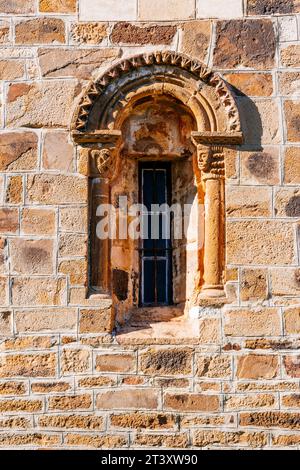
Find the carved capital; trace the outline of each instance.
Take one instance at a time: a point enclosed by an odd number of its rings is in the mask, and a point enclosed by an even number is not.
[[[105,178],[111,179],[113,175],[114,171],[114,167],[113,150],[112,148],[104,148],[100,149],[92,149],[90,152],[90,166],[92,170],[91,173],[100,177]]]
[[[219,179],[224,178],[225,172],[224,155],[221,147],[215,146],[211,146],[197,145],[197,161],[199,169],[201,172],[203,181],[210,179]]]

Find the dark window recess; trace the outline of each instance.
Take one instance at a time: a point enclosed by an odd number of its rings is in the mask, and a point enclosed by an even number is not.
[[[169,163],[149,162],[140,164],[139,172],[140,184],[140,202],[148,209],[142,217],[142,223],[141,230],[146,236],[142,238],[140,248],[140,304],[145,306],[150,305],[168,305],[172,303],[172,233],[171,229],[172,223],[171,217],[167,210],[154,210],[153,205],[160,206],[164,204],[170,205],[171,195],[171,168]]]

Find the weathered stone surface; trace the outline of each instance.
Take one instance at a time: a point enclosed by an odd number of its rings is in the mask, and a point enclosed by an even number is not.
[[[38,140],[37,135],[33,132],[8,132],[0,134],[0,171],[18,171],[35,169],[37,162],[37,150]]]
[[[39,49],[38,53],[39,59],[39,63],[41,70],[42,76],[47,78],[54,77],[74,77],[87,80],[91,78],[92,73],[106,63],[110,65],[113,60],[119,57],[119,49],[112,49],[108,48],[104,49],[73,49],[52,48],[48,49]]]
[[[113,28],[112,32],[110,36],[112,43],[117,44],[132,44],[139,45],[152,44],[156,45],[165,44],[171,44],[177,31],[176,26],[170,25],[148,25],[140,26],[125,22],[121,22],[116,24]]]
[[[168,349],[149,350],[141,355],[140,362],[141,360],[141,369],[144,374],[157,375],[173,375],[190,374],[192,370],[192,359],[191,350],[184,348]]]
[[[16,277],[12,279],[12,301],[14,305],[19,306],[51,305],[61,305],[65,303],[66,289],[66,284],[65,279],[61,278],[33,277],[24,277],[20,278]]]
[[[49,18],[37,18],[24,21],[16,24],[15,29],[16,44],[38,44],[61,43],[65,43],[65,25],[62,19],[53,18],[47,17]]]
[[[272,292],[273,296],[281,296],[288,295],[295,296],[300,294],[300,272],[299,268],[277,268],[271,270],[271,280]]]
[[[241,96],[245,95],[250,96],[268,96],[272,95],[273,91],[273,79],[271,73],[254,73],[246,72],[242,73],[225,73],[224,76],[225,80],[234,88],[233,90],[236,95]]]
[[[70,116],[74,101],[79,91],[76,81],[70,80],[52,80],[33,83],[21,83],[11,84],[8,89],[7,100],[7,123],[8,127],[32,127],[36,128],[45,127],[68,127],[70,122]]]
[[[284,356],[283,361],[285,369],[287,376],[294,378],[300,378],[300,356],[294,356],[296,355],[292,356]]]
[[[300,334],[300,307],[296,307],[294,308],[285,309],[283,317],[284,319],[284,324],[285,334]]]
[[[18,175],[19,176],[12,176],[7,179],[7,184],[5,198],[5,202],[8,204],[15,204],[20,205],[23,201],[23,177]]]
[[[267,434],[258,432],[244,432],[240,431],[236,432],[230,432],[213,430],[209,430],[203,431],[202,430],[195,433],[193,441],[193,445],[201,447],[212,446],[216,444],[226,446],[233,444],[237,444],[240,446],[248,446],[256,448],[265,446],[268,442],[268,438]],[[215,449],[217,448],[213,447]]]
[[[149,448],[181,448],[187,448],[189,445],[189,439],[187,433],[181,434],[148,434],[142,433],[144,434],[137,434],[134,439],[133,445],[138,446]]]
[[[2,208],[4,209],[0,209],[0,231],[1,233],[14,234],[18,231],[19,226],[18,209],[10,208]]]
[[[136,355],[127,353],[128,354],[113,354],[107,353],[109,354],[101,354],[96,356],[95,369],[99,372],[119,372],[123,373],[134,372],[136,371],[137,363]]]
[[[4,355],[0,355],[0,377],[13,377],[17,376],[32,377],[51,377],[55,375],[56,371],[56,353],[49,353],[45,354],[26,354]]]
[[[8,305],[9,301],[8,283],[9,279],[8,278],[3,276],[4,277],[0,277],[0,305],[4,306]]]
[[[69,383],[60,381],[61,382],[55,382],[51,381],[53,382],[40,382],[32,383],[31,386],[31,391],[34,393],[55,393],[69,391],[71,387]]]
[[[123,0],[93,0],[92,5],[90,0],[80,0],[80,6],[79,17],[80,21],[129,21],[137,19],[136,0],[126,0],[126,4]]]
[[[43,149],[43,168],[53,170],[58,170],[68,172],[72,172],[74,165],[73,156],[74,158],[74,148],[71,142],[69,142],[69,136],[68,132],[62,131],[49,131],[44,134]]]
[[[110,419],[111,426],[118,428],[141,429],[170,429],[174,428],[176,424],[175,417],[171,414],[165,414],[161,413],[157,414],[151,413],[145,413],[135,412],[137,413],[111,414]]]
[[[279,82],[279,91],[281,95],[285,96],[294,96],[292,95],[299,96],[300,94],[300,72],[282,72],[278,74]]]
[[[237,264],[287,265],[292,264],[296,261],[294,228],[291,223],[284,222],[270,221],[266,222],[262,221],[233,221],[227,223],[227,251],[228,263]]]
[[[59,243],[58,252],[60,257],[79,256],[83,256],[87,255],[87,243],[88,241],[86,235],[72,234],[63,234],[60,236]]]
[[[291,189],[280,189],[276,191],[275,198],[275,212],[276,216],[283,217],[300,217],[300,190],[289,188]]]
[[[199,330],[199,342],[202,344],[212,344],[219,343],[221,336],[221,324],[219,319],[209,318],[205,318],[200,321]]]
[[[283,406],[287,408],[300,408],[300,395],[298,394],[292,394],[288,395],[283,395],[281,401]]]
[[[88,429],[93,430],[102,431],[104,427],[103,422],[103,418],[99,416],[89,415],[80,415],[74,414],[72,415],[44,415],[39,418],[39,426],[46,428],[71,429]]]
[[[10,25],[9,21],[1,20],[0,21],[0,42],[1,46],[3,44],[9,43]]]
[[[53,240],[41,240],[19,239],[17,238],[10,241],[11,269],[13,274],[52,274],[54,268],[53,245]]]
[[[59,308],[58,309],[52,308],[45,308],[47,309],[25,310],[16,310],[15,314],[16,330],[18,333],[39,332],[65,332],[76,331],[77,321],[77,314],[75,309]]]
[[[75,259],[63,261],[59,264],[58,269],[59,273],[65,274],[69,277],[69,281],[71,285],[86,285],[87,279],[87,263],[86,259]]]
[[[286,67],[299,67],[300,65],[300,45],[296,44],[294,45],[289,45],[281,49],[281,54],[280,56],[282,65]]]
[[[179,20],[183,20],[187,19],[194,18],[195,12],[195,4],[193,0],[185,0],[183,3],[182,0],[153,0],[150,2],[147,0],[140,0],[139,5],[139,20],[155,20],[162,21]]]
[[[299,5],[297,0],[248,0],[248,9],[247,11],[248,15],[264,15],[285,14],[299,12]]]
[[[156,409],[158,404],[158,394],[156,390],[150,389],[135,389],[131,388],[133,389],[114,390],[97,394],[96,401],[96,407],[101,410],[104,409],[135,409],[133,410],[142,409]]]
[[[14,14],[29,14],[34,13],[35,9],[35,0],[0,0],[0,9],[1,13]]]
[[[268,297],[268,292],[267,271],[263,269],[254,269],[244,268],[241,273],[240,297],[242,301],[262,300],[266,300]]]
[[[79,328],[81,333],[92,333],[111,332],[113,328],[113,318],[111,308],[105,308],[103,309],[82,309],[80,312],[80,324]]]
[[[267,147],[261,152],[242,152],[241,157],[241,180],[243,184],[263,184],[272,185],[279,184],[280,180],[280,174],[279,155],[278,148],[274,147]]]
[[[26,392],[26,388],[24,383],[23,382],[15,381],[10,381],[2,382],[1,380],[0,385],[0,395],[24,395]]]
[[[282,16],[278,18],[278,22],[279,38],[280,42],[297,41],[297,18],[294,16]]]
[[[287,137],[288,141],[293,142],[300,142],[300,101],[285,101],[284,106],[286,125],[287,133]]]
[[[232,362],[230,357],[225,355],[224,356],[217,355],[213,356],[199,356],[197,362],[197,375],[201,377],[214,378],[230,378],[232,373]]]
[[[300,147],[289,147],[285,149],[284,166],[284,182],[287,184],[300,184]]]
[[[293,413],[274,411],[267,412],[240,413],[240,426],[248,426],[263,427],[267,428],[272,427],[277,428],[300,429],[300,413],[291,412]]]
[[[257,310],[240,309],[227,311],[225,315],[225,322],[224,331],[226,335],[231,336],[251,337],[252,336],[279,336],[281,333],[280,318],[277,309],[273,308],[267,308],[263,309]]]
[[[0,336],[10,336],[12,333],[12,312],[8,310],[0,310]]]
[[[39,433],[31,433],[27,434],[2,434],[0,438],[0,447],[15,446],[27,446],[50,447],[58,445],[61,443],[60,437],[56,435],[43,434]]]
[[[254,188],[250,186],[232,186],[227,188],[226,195],[226,211],[228,217],[267,217],[271,215],[271,209],[272,193],[270,188]]]
[[[4,413],[8,412],[9,413],[16,413],[21,412],[30,413],[39,412],[43,410],[43,402],[40,400],[34,400],[16,399],[12,399],[3,401],[5,400],[0,401],[0,411]]]
[[[92,402],[90,394],[82,394],[80,395],[68,395],[54,396],[50,396],[48,400],[48,404],[49,410],[79,410],[90,409]]]
[[[109,387],[114,386],[117,384],[117,380],[115,377],[111,376],[105,376],[101,375],[100,377],[95,376],[91,377],[85,377],[79,380],[78,383],[78,387],[85,388],[94,388]]]
[[[19,337],[9,338],[5,340],[5,341],[1,343],[0,348],[1,351],[17,351],[39,349],[49,349],[56,345],[57,341],[54,336],[17,336]]]
[[[190,22],[186,22],[181,25],[182,33],[180,48],[181,51],[186,54],[196,58],[202,61],[205,61],[210,43],[211,37],[211,30],[212,26],[210,21],[192,21]]]
[[[45,13],[72,13],[76,12],[77,8],[77,1],[75,0],[39,0],[39,11]]]
[[[240,411],[241,409],[264,408],[273,408],[275,404],[275,396],[272,394],[252,394],[248,395],[246,394],[240,395],[227,395],[225,398],[225,410],[234,411],[232,410]]]
[[[278,373],[278,357],[274,355],[253,355],[241,356],[238,357],[237,376],[240,379],[254,379],[258,380],[267,379],[267,380],[272,379],[276,377]]]
[[[246,96],[244,97],[237,97],[238,104],[240,112],[240,117],[244,135],[245,143],[254,147],[255,148],[259,148],[259,144],[263,144],[261,146],[279,144],[281,141],[281,130],[279,118],[279,101],[270,98],[251,100]]]
[[[284,447],[287,446],[292,446],[299,445],[300,441],[300,437],[299,434],[294,435],[288,434],[284,434],[282,435],[278,435],[272,436],[272,445]]]
[[[60,210],[60,230],[64,232],[70,232],[74,233],[75,232],[86,233],[88,225],[88,216],[86,207],[65,207],[67,208],[62,207]]]
[[[28,176],[27,191],[27,199],[29,203],[37,203],[49,205],[54,204],[84,203],[87,199],[87,183],[84,177],[44,174],[38,174]]]
[[[25,63],[21,61],[13,60],[0,60],[0,80],[13,80],[20,79],[24,78],[25,72]]]
[[[120,448],[128,445],[128,437],[110,435],[98,436],[94,434],[75,434],[67,433],[65,439],[65,444],[72,446],[80,446],[80,449],[85,448],[97,448],[102,449],[104,448],[109,449]]]
[[[108,23],[94,22],[87,23],[72,23],[71,28],[70,34],[71,40],[74,44],[84,44],[89,45],[100,44],[107,35],[108,33]]]
[[[217,30],[216,45],[214,51],[214,65],[221,68],[251,67],[257,69],[266,69],[270,68],[274,65],[275,47],[275,36],[271,20],[258,19],[260,20],[241,20],[219,21],[217,24]]]
[[[28,235],[54,235],[55,231],[55,211],[52,209],[28,208],[23,208],[21,215],[21,233]]]
[[[175,394],[167,393],[164,398],[164,405],[165,409],[175,410],[179,411],[198,412],[214,412],[219,410],[220,403],[219,402],[219,397],[215,395],[191,394]]]
[[[61,357],[61,370],[64,375],[68,374],[81,373],[87,372],[91,366],[91,355],[88,350],[80,349],[63,349]]]

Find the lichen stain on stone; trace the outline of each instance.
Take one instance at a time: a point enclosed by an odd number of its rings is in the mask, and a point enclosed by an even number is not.
[[[47,251],[41,248],[29,247],[31,248],[26,248],[23,250],[23,254],[24,262],[27,263],[39,264],[44,259],[48,257],[48,255]]]
[[[275,165],[273,157],[269,154],[264,152],[262,153],[255,153],[251,154],[247,162],[248,169],[254,176],[258,177],[265,178],[272,174],[275,169]]]
[[[285,207],[285,211],[287,216],[290,217],[300,217],[300,196],[293,196],[288,202]]]

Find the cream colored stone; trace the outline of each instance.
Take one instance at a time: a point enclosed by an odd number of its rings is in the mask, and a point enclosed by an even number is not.
[[[193,21],[189,22],[186,22],[181,25],[182,31],[182,35],[180,47],[180,50],[184,53],[193,57],[197,58],[202,61],[205,61],[208,51],[210,43],[211,37],[211,33],[212,25],[210,21]]]
[[[66,301],[66,282],[64,278],[33,277],[16,277],[12,279],[12,303],[16,306],[57,305],[64,305]]]
[[[63,234],[60,236],[59,243],[58,252],[60,257],[84,256],[87,255],[87,243],[88,241],[86,235],[72,234]]]
[[[243,301],[267,300],[268,296],[268,291],[267,270],[254,268],[254,269],[247,268],[243,268],[241,272],[240,297],[242,302]]]
[[[151,0],[153,1],[145,0],[139,0],[139,20],[156,20],[160,21],[181,20],[191,19],[195,17],[195,4],[194,0]]]
[[[296,264],[295,237],[294,229],[293,225],[287,222],[271,221],[252,221],[230,221],[227,225],[227,262],[230,264],[236,264],[241,265],[245,264],[276,265],[283,265]]]
[[[47,131],[44,136],[43,145],[43,167],[47,170],[59,170],[61,171],[72,172],[74,168],[74,147],[69,140],[69,136],[68,132],[62,131]]]
[[[278,18],[278,20],[279,38],[281,42],[293,41],[297,41],[297,18],[294,16],[283,16]]]
[[[197,0],[197,18],[236,18],[243,17],[243,0],[208,0],[210,1],[202,0]]]
[[[275,212],[276,216],[281,217],[295,217],[300,218],[300,190],[295,188],[289,188],[287,189],[278,189],[275,194]]]
[[[300,94],[300,72],[281,72],[278,74],[279,78],[279,90],[281,95],[286,96],[299,96]]]
[[[100,44],[107,35],[108,31],[108,23],[90,22],[86,23],[73,23],[71,26],[71,31],[70,33],[71,37],[71,41],[75,44],[85,44],[89,45]]]
[[[0,20],[0,45],[9,43],[10,26],[10,22],[5,20]]]
[[[21,233],[28,235],[54,235],[55,231],[55,217],[56,215],[53,209],[27,208],[23,208],[21,215]]]
[[[90,370],[91,364],[91,355],[88,350],[80,349],[65,349],[62,351],[61,362],[61,369],[63,375],[68,375],[76,373],[85,373]]]
[[[282,48],[281,51],[281,62],[283,66],[288,67],[299,67],[300,65],[300,45],[298,44],[289,45]]]
[[[60,210],[60,231],[70,232],[75,233],[73,232],[85,233],[87,232],[88,222],[87,207],[61,207]]]
[[[12,312],[8,310],[0,310],[0,336],[10,336],[12,333]]]
[[[92,4],[90,0],[79,0],[79,17],[80,21],[133,21],[137,19],[137,5],[136,0],[127,0],[124,3],[124,0],[93,0]]]
[[[45,174],[38,174],[28,176],[27,197],[28,203],[37,203],[50,205],[55,204],[82,203],[87,200],[87,183],[85,178],[74,176],[69,176]]]
[[[10,80],[23,79],[25,74],[25,63],[21,61],[11,60],[1,60],[0,63],[0,80]]]
[[[229,336],[245,337],[258,336],[279,336],[281,333],[281,326],[279,312],[274,308],[267,308],[263,309],[252,310],[248,309],[239,309],[229,310],[225,312],[225,318],[224,333]]]
[[[273,296],[300,296],[300,268],[273,268],[271,271],[271,287]]]
[[[300,147],[289,147],[285,149],[284,166],[284,184],[300,184]]]
[[[15,314],[16,330],[18,333],[41,332],[72,332],[76,331],[77,321],[77,313],[75,309],[59,308],[46,308],[42,309],[34,309],[22,310],[18,309]]]
[[[299,335],[300,333],[300,307],[296,307],[294,308],[290,308],[285,310],[284,313],[283,318],[284,316],[284,322],[285,334],[289,335],[290,334],[295,334]]]
[[[44,127],[68,127],[70,123],[71,110],[73,109],[75,99],[79,91],[77,87],[77,82],[72,80],[53,80],[49,81],[44,81],[36,83],[23,83],[11,84],[8,89],[7,100],[7,127],[33,127],[37,128]]]
[[[233,186],[227,187],[226,196],[226,211],[228,217],[266,217],[271,216],[271,211],[272,191],[268,188],[254,188],[250,186]]]

